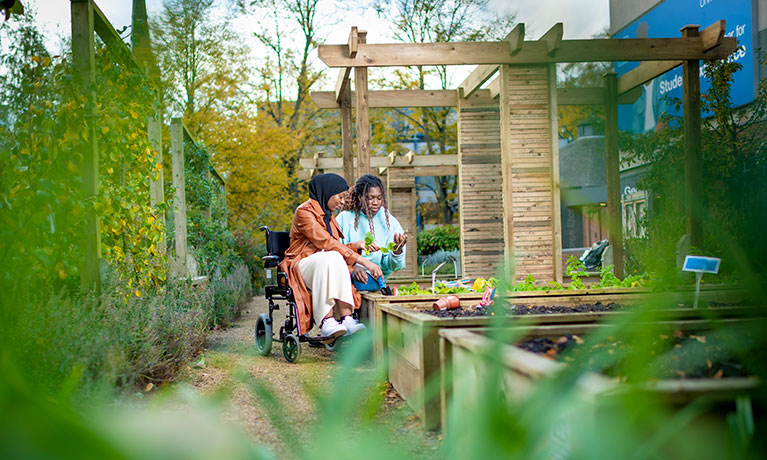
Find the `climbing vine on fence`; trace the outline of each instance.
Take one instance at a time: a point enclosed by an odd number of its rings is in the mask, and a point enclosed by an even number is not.
[[[101,48],[97,54],[97,86],[99,117],[100,174],[102,182],[101,191],[96,206],[97,213],[101,216],[102,252],[104,258],[125,268],[129,274],[129,282],[137,287],[162,283],[166,279],[167,257],[159,252],[158,245],[164,234],[163,206],[156,211],[150,204],[150,178],[158,179],[163,167],[155,161],[155,154],[150,145],[147,130],[147,119],[153,115],[154,91],[144,79],[128,67],[116,52],[108,48]]]
[[[166,257],[156,251],[156,244],[162,236],[163,226],[150,205],[149,177],[160,172],[148,142],[146,119],[151,114],[153,93],[146,83],[123,64],[122,58],[106,47],[98,49],[96,56],[97,115],[95,119],[99,150],[100,192],[96,200],[84,199],[81,190],[82,147],[87,135],[85,120],[86,97],[79,90],[70,55],[50,56],[44,48],[42,37],[32,25],[23,25],[9,33],[12,46],[3,63],[8,70],[0,82],[2,89],[0,133],[0,149],[8,154],[0,157],[0,231],[3,243],[0,252],[4,281],[10,281],[21,276],[31,276],[44,285],[63,285],[76,286],[83,257],[79,249],[86,213],[94,209],[101,220],[102,257],[126,273],[129,285],[139,287],[165,280]]]
[[[224,186],[213,175],[210,152],[205,146],[186,140],[184,144],[185,172],[185,191],[187,203],[187,230],[188,244],[192,247],[199,266],[199,274],[228,274],[243,262],[235,250],[235,240],[228,228],[228,214]]]

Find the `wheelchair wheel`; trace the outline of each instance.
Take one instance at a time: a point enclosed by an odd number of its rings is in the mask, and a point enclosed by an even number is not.
[[[263,313],[258,316],[255,327],[255,332],[254,334],[255,342],[258,354],[262,356],[266,356],[270,354],[272,345],[272,326],[271,321],[268,315]]]
[[[287,361],[291,363],[295,363],[300,357],[301,349],[298,337],[292,334],[288,334],[284,339],[282,347],[284,356]]]

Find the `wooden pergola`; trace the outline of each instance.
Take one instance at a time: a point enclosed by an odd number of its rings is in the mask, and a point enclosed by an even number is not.
[[[559,22],[538,40],[525,40],[524,24],[518,24],[504,40],[496,42],[367,44],[365,34],[353,27],[347,45],[319,45],[319,57],[330,67],[340,68],[334,92],[315,92],[310,95],[318,107],[341,109],[343,159],[310,159],[301,165],[317,171],[342,168],[347,180],[371,171],[368,109],[372,107],[456,107],[458,111],[458,144],[457,169],[459,192],[462,267],[467,276],[493,276],[504,261],[508,277],[522,278],[531,272],[538,280],[562,280],[562,274],[557,105],[603,104],[606,108],[606,151],[609,230],[616,275],[623,278],[617,104],[634,102],[642,92],[639,86],[678,66],[683,65],[686,168],[687,229],[692,244],[702,248],[701,216],[695,205],[701,197],[699,60],[724,59],[736,49],[736,39],[724,36],[725,22],[721,20],[700,31],[697,25],[686,25],[678,38],[562,40],[563,25]],[[479,65],[455,90],[421,90],[367,91],[367,67],[447,65]],[[556,88],[556,63],[591,61],[642,61],[637,68],[619,77],[613,72],[604,75],[604,86],[596,88]],[[352,154],[351,100],[356,105],[357,157]],[[350,77],[352,68],[355,74],[355,92],[351,92]],[[387,169],[388,182],[399,168]],[[485,89],[480,89],[494,74],[499,74]],[[373,157],[372,162],[386,161],[387,157]]]

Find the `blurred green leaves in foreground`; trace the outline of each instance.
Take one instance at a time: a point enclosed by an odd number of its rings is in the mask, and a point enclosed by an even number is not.
[[[236,378],[268,415],[291,459],[330,458],[439,458],[454,459],[477,458],[649,458],[701,459],[716,458],[760,458],[764,452],[765,406],[765,320],[753,320],[735,327],[712,316],[707,326],[710,347],[726,347],[729,354],[743,364],[746,374],[761,378],[761,387],[747,395],[730,395],[722,400],[704,394],[690,402],[674,405],[650,391],[639,391],[642,382],[651,382],[680,347],[660,348],[653,341],[670,327],[657,321],[657,309],[649,304],[621,320],[584,337],[586,345],[618,339],[628,347],[605,347],[587,355],[562,354],[568,364],[552,376],[538,379],[523,393],[512,393],[502,345],[517,342],[521,336],[519,330],[498,328],[498,334],[489,334],[494,344],[476,355],[469,373],[481,375],[472,391],[456,395],[449,409],[451,422],[439,449],[426,451],[404,435],[401,427],[388,423],[381,409],[382,370],[370,362],[371,336],[363,333],[341,350],[330,391],[316,396],[316,416],[312,426],[294,426],[275,395],[275,391],[243,370],[236,372]],[[184,388],[176,389],[174,394],[143,400],[130,399],[119,401],[94,399],[76,409],[70,404],[65,381],[59,393],[44,394],[36,383],[25,380],[15,356],[5,348],[0,363],[0,410],[2,414],[0,458],[64,458],[255,459],[276,457],[270,450],[259,446],[239,430],[220,419],[227,395],[205,399]],[[620,388],[601,394],[589,385],[589,372],[606,372]],[[427,384],[427,395],[437,395],[439,380]],[[707,355],[692,356],[705,365]]]

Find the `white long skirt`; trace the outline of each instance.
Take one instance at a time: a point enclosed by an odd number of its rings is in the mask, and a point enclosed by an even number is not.
[[[298,267],[306,286],[312,295],[312,311],[315,324],[320,325],[324,317],[332,310],[336,299],[353,307],[354,303],[350,273],[347,265],[343,257],[340,253],[331,250],[318,252],[299,261]]]

